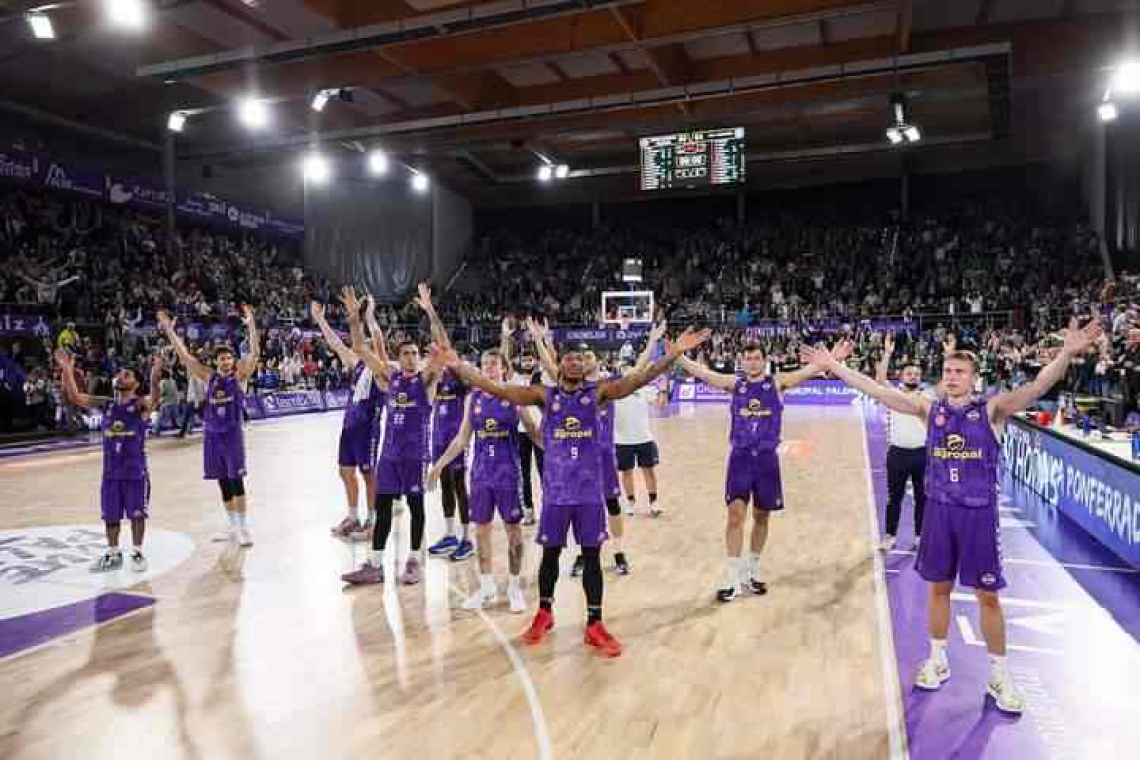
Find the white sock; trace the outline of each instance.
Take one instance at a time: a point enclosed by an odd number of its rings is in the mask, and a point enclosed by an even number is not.
[[[736,557],[736,570],[738,581],[742,585],[747,584],[749,577],[749,557],[746,556]]]
[[[371,551],[371,564],[375,567],[382,568],[384,561],[384,550],[374,550]]]
[[[237,524],[238,526],[244,528],[248,526],[247,519],[247,512],[236,512]]]
[[[947,639],[941,639],[931,638],[930,656],[938,662],[944,664],[948,662],[947,647]]]
[[[623,552],[623,542],[621,537],[612,536],[610,540],[614,554],[618,554]]]
[[[119,545],[108,542],[107,552],[113,554],[117,554],[121,553],[121,549],[120,549]]]
[[[989,657],[991,665],[991,671],[1004,677],[1008,675],[1007,664],[1007,658],[1003,655],[996,655],[991,653]]]
[[[359,510],[357,504],[349,504],[348,511],[348,517],[355,521],[359,521]]]
[[[727,557],[725,565],[725,577],[721,588],[727,588],[734,587],[739,584],[738,563],[739,557]]]
[[[520,575],[509,575],[508,587],[510,590],[521,589],[521,579]]]
[[[469,524],[461,524],[460,529],[460,539],[464,541],[469,540]]]
[[[227,513],[229,524],[232,528],[237,528],[240,524],[238,518],[238,513],[232,511],[228,511]]]
[[[760,554],[750,551],[748,559],[748,569],[751,578],[760,579]]]
[[[446,536],[455,536],[455,521],[454,517],[445,517],[446,531]]]
[[[496,592],[496,586],[493,574],[481,574],[481,590],[484,596],[493,596]]]

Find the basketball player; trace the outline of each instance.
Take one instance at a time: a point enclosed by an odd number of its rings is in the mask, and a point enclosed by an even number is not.
[[[330,531],[334,537],[345,539],[370,536],[374,521],[372,510],[375,500],[375,482],[372,476],[375,457],[375,443],[378,430],[378,410],[384,407],[384,395],[375,384],[370,370],[327,323],[323,304],[313,301],[310,306],[311,315],[329,346],[352,377],[351,394],[344,414],[338,449],[338,468],[348,504],[346,517]],[[368,517],[363,524],[359,518],[359,490],[357,471],[364,482]],[[374,300],[366,298],[369,313],[374,307]],[[384,351],[382,336],[378,343],[379,350]],[[386,356],[381,352],[381,356],[386,362]]]
[[[901,507],[908,479],[912,485],[914,506],[914,524],[915,546],[920,544],[925,501],[924,477],[926,464],[926,428],[923,421],[913,416],[888,410],[888,435],[889,445],[886,458],[888,490],[885,533],[880,546],[881,551],[888,552],[894,549],[901,515]],[[900,370],[901,391],[909,395],[921,395],[922,368],[917,364],[909,361]],[[877,369],[876,379],[880,384],[890,387],[887,374],[894,347],[894,335],[888,332],[884,338],[883,354]]]
[[[1002,572],[999,518],[996,489],[1001,452],[1000,436],[1008,419],[1032,404],[1064,377],[1072,358],[1083,354],[1103,331],[1096,317],[1081,330],[1075,318],[1063,335],[1064,344],[1057,356],[1030,383],[987,399],[974,393],[978,369],[977,357],[969,351],[954,351],[944,357],[940,401],[888,388],[843,365],[824,349],[805,349],[804,358],[832,372],[843,381],[900,413],[925,419],[928,433],[925,484],[928,502],[923,534],[915,569],[931,584],[929,602],[930,657],[921,665],[915,682],[918,689],[937,690],[950,678],[946,641],[950,623],[953,582],[973,588],[980,607],[981,625],[991,662],[988,691],[1001,711],[1022,713],[1025,701],[1014,685],[1006,663],[1006,631],[998,592],[1007,585]]]
[[[449,556],[452,561],[464,561],[473,555],[474,548],[469,538],[470,513],[466,479],[466,449],[463,449],[441,473],[442,503],[446,528],[445,536],[427,549],[431,556]],[[438,374],[428,386],[428,397],[432,404],[430,460],[438,461],[457,435],[464,415],[464,403],[468,390],[451,372],[445,371]],[[448,349],[451,345],[448,334],[433,305],[429,285],[420,283],[415,301],[428,317],[433,342]],[[455,517],[457,506],[460,518],[460,536],[456,538]]]
[[[147,420],[152,410],[157,409],[163,366],[161,358],[155,355],[152,360],[149,397],[139,397],[142,387],[141,380],[136,370],[126,367],[120,369],[113,380],[114,398],[99,397],[80,392],[75,381],[74,356],[67,351],[59,350],[55,354],[61,370],[64,393],[69,403],[79,407],[102,409],[103,457],[103,472],[101,488],[101,513],[105,526],[107,549],[90,568],[92,572],[107,572],[119,569],[124,563],[119,543],[121,522],[125,516],[131,523],[132,545],[130,564],[132,571],[143,572],[148,568],[143,548],[149,504],[150,487],[145,446]]]
[[[215,369],[211,370],[191,354],[175,330],[175,319],[165,310],[158,311],[158,323],[175,350],[187,373],[207,382],[204,429],[204,479],[218,481],[224,508],[230,520],[229,540],[243,547],[253,546],[248,526],[244,478],[246,473],[243,419],[245,387],[257,369],[260,353],[260,346],[253,308],[247,305],[242,307],[243,321],[248,329],[249,354],[239,362],[230,346],[224,345],[214,350]]]
[[[454,370],[463,382],[520,406],[543,406],[544,412],[542,426],[545,455],[543,482],[543,508],[538,531],[538,542],[544,547],[539,574],[540,607],[521,641],[531,645],[539,644],[554,625],[553,600],[559,569],[559,559],[572,524],[584,557],[583,585],[587,603],[585,643],[607,658],[621,655],[622,644],[608,632],[602,620],[603,579],[599,547],[607,539],[605,506],[601,496],[599,429],[598,409],[617,399],[623,398],[667,371],[679,355],[700,345],[709,338],[709,331],[698,333],[690,329],[671,346],[666,356],[641,373],[593,384],[585,381],[585,354],[574,347],[561,355],[557,387],[519,386],[493,382],[459,359],[454,351],[433,350],[433,362]]]
[[[523,554],[522,534],[519,524],[523,516],[520,500],[521,485],[518,445],[518,426],[522,424],[530,436],[537,438],[538,430],[528,410],[522,410],[505,400],[498,399],[481,390],[475,390],[467,398],[461,424],[456,436],[428,472],[428,488],[432,490],[451,461],[465,453],[473,435],[475,439],[471,472],[471,515],[477,527],[477,544],[481,579],[480,588],[463,603],[463,609],[480,609],[493,603],[498,595],[492,571],[493,555],[491,523],[497,510],[503,521],[507,536],[509,575],[507,597],[511,612],[521,613],[526,610],[520,579]],[[500,384],[504,380],[506,364],[500,351],[490,350],[481,355],[481,372],[489,380]]]
[[[747,588],[757,595],[767,594],[767,586],[760,579],[760,557],[768,536],[770,514],[784,508],[778,448],[782,433],[783,392],[808,380],[822,371],[813,365],[792,372],[771,376],[767,373],[765,352],[759,344],[750,343],[743,346],[741,357],[743,376],[717,373],[685,356],[678,361],[687,372],[708,385],[732,393],[730,442],[731,448],[727,470],[725,498],[727,517],[725,536],[726,558],[725,578],[715,594],[718,600],[726,603],[734,600],[739,589]],[[744,525],[750,500],[753,510],[753,524],[750,540],[750,553],[747,559],[742,558]]]
[[[427,388],[439,374],[431,364],[421,370],[419,348],[413,340],[401,340],[397,346],[398,366],[394,369],[382,358],[367,347],[360,322],[360,303],[351,287],[345,287],[341,299],[347,312],[353,345],[359,347],[358,354],[372,372],[375,382],[387,395],[386,417],[379,459],[376,464],[376,520],[373,532],[371,557],[359,569],[342,575],[342,580],[354,586],[384,583],[383,566],[384,554],[392,528],[394,500],[404,495],[411,515],[411,550],[400,578],[404,585],[416,585],[422,578],[422,550],[425,522],[423,483],[425,461],[428,457],[428,425],[431,409]]]
[[[650,516],[659,517],[663,512],[658,503],[656,468],[659,461],[658,448],[653,436],[649,419],[649,405],[662,405],[660,391],[654,384],[643,388],[628,397],[615,402],[615,435],[617,466],[627,501],[626,514],[632,517],[636,510],[636,492],[634,480],[634,467],[640,469],[648,497],[648,508]],[[645,348],[634,366],[626,364],[623,368],[623,374],[639,371],[648,365],[658,343],[664,334],[667,325],[663,322],[655,326],[651,331]]]

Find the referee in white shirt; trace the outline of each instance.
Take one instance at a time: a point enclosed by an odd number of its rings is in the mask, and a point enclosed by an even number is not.
[[[615,441],[617,464],[623,490],[626,496],[626,515],[633,516],[636,510],[636,492],[633,473],[635,467],[640,469],[648,496],[648,511],[651,516],[658,517],[663,513],[657,502],[658,496],[656,467],[659,463],[658,448],[651,429],[649,415],[649,405],[661,406],[663,393],[655,383],[644,387],[627,397],[614,402],[615,416]],[[659,323],[651,332],[646,346],[634,367],[625,364],[621,370],[624,375],[647,366],[652,357],[657,344],[664,335],[665,323]]]
[[[922,419],[888,410],[888,436],[889,446],[886,459],[888,487],[885,531],[880,548],[887,553],[895,547],[903,499],[908,479],[913,487],[915,547],[920,540],[925,502],[924,479],[926,463],[926,426]],[[922,371],[918,364],[906,362],[900,372],[901,390],[907,394],[922,395],[921,385]],[[894,348],[893,335],[888,333],[884,340],[884,352],[877,371],[877,382],[886,385],[888,368]]]

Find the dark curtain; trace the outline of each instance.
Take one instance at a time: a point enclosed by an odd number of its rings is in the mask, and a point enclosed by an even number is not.
[[[1107,245],[1117,268],[1133,268],[1140,263],[1140,117],[1123,113],[1119,121],[1109,125],[1107,130],[1106,155],[1105,232]]]
[[[335,282],[352,283],[382,300],[392,301],[403,297],[420,281],[431,279],[434,272],[433,197],[436,191],[416,193],[404,178],[387,181],[364,181],[340,178],[323,185],[305,187],[305,261],[307,266]]]

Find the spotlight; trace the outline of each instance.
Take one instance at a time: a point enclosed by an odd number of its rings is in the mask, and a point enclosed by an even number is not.
[[[899,128],[895,127],[889,127],[886,131],[886,135],[892,145],[896,145],[902,142],[905,138]]]
[[[539,167],[537,173],[538,179],[543,182],[547,182],[551,180],[553,176],[553,168],[546,163]]]
[[[1111,122],[1116,120],[1118,116],[1117,108],[1113,102],[1103,102],[1098,107],[1098,114],[1102,122]]]
[[[389,165],[389,160],[386,154],[380,150],[373,150],[368,157],[368,167],[371,174],[376,175],[382,175],[387,172]]]
[[[269,119],[269,112],[266,104],[262,101],[255,98],[247,98],[240,102],[238,110],[239,119],[248,127],[252,129],[257,129],[265,127],[268,123]]]
[[[425,192],[429,187],[430,182],[428,176],[417,171],[413,175],[411,183],[414,190],[418,192]]]
[[[311,109],[317,112],[322,112],[330,99],[330,93],[326,90],[320,90],[314,97],[311,103]]]
[[[185,113],[181,111],[176,111],[169,114],[167,125],[169,130],[178,133],[183,132],[187,119],[187,117]]]
[[[910,142],[917,142],[921,140],[921,133],[918,127],[911,125],[903,129],[903,133],[906,139]]]
[[[49,16],[43,13],[37,12],[26,13],[25,18],[30,27],[35,38],[41,40],[52,40],[56,38],[54,27]]]
[[[1128,94],[1135,94],[1140,92],[1140,63],[1132,61],[1123,64],[1117,69],[1113,79],[1112,87],[1113,91]]]
[[[555,176],[559,179],[564,179],[568,176],[569,172],[569,167],[564,164],[559,164],[555,169]]]
[[[141,29],[146,24],[146,10],[143,0],[105,0],[106,13],[114,25],[128,29],[135,30]]]
[[[309,153],[302,161],[302,171],[306,181],[322,184],[329,179],[331,172],[329,164],[326,158],[321,154],[314,150]]]

